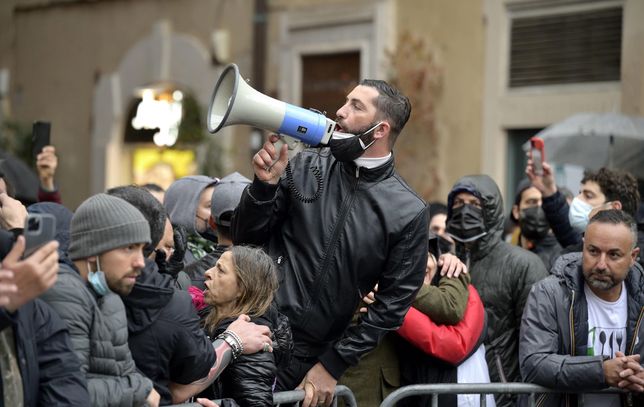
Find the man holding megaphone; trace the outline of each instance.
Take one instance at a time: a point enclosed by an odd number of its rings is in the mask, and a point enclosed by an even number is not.
[[[399,327],[423,279],[426,264],[428,233],[428,215],[425,202],[412,191],[395,170],[392,148],[409,117],[411,109],[408,99],[392,86],[381,80],[364,80],[347,95],[345,104],[337,111],[337,124],[327,148],[307,148],[289,161],[286,144],[277,148],[278,135],[272,135],[252,160],[255,179],[245,191],[232,219],[233,242],[264,245],[278,263],[280,287],[276,295],[276,303],[291,322],[295,345],[294,355],[288,368],[278,372],[276,391],[292,390],[297,387],[305,389],[304,407],[331,404],[337,381],[349,366],[357,364],[360,358],[375,347],[386,333]],[[372,290],[377,282],[379,287],[375,299],[358,324],[349,326],[362,297]]]

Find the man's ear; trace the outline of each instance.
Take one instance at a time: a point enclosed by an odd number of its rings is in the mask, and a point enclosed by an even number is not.
[[[613,201],[609,204],[611,204],[611,209],[621,210],[623,207],[621,201],[617,200],[615,201]]]
[[[519,214],[519,209],[518,205],[514,205],[512,206],[512,210],[511,212],[514,219],[515,220],[518,222],[519,221],[519,217],[520,213]]]
[[[637,260],[640,251],[640,247],[636,247],[632,250],[631,255],[631,266],[635,265],[634,264]]]
[[[90,256],[85,259],[85,263],[84,263],[88,268],[87,272],[92,272],[96,270],[97,268],[97,256]]]
[[[384,138],[384,137],[389,135],[391,128],[390,124],[386,121],[381,121],[380,125],[374,130],[374,139],[379,139]]]

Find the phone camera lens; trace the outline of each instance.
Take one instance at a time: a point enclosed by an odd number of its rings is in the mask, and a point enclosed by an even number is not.
[[[40,228],[40,220],[35,218],[30,218],[28,221],[28,231],[38,231]]]

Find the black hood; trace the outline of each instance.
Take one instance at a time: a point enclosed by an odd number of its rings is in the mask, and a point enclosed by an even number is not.
[[[477,240],[476,250],[473,254],[474,258],[481,257],[485,254],[490,252],[492,248],[502,240],[504,219],[503,208],[503,200],[499,188],[492,178],[486,175],[471,175],[460,178],[454,185],[448,196],[448,206],[447,223],[451,218],[454,199],[459,192],[468,192],[475,196],[481,200],[485,227],[487,234]],[[457,246],[461,244],[457,242]]]
[[[174,293],[174,287],[172,277],[168,275],[159,273],[156,264],[151,259],[145,259],[145,267],[129,295],[121,297],[125,306],[128,322],[128,330],[133,333],[144,330],[157,319],[161,311],[170,301]]]

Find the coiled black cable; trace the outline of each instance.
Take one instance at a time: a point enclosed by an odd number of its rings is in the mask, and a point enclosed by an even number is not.
[[[323,180],[321,172],[317,166],[313,166],[309,167],[313,174],[317,183],[317,189],[313,196],[308,197],[303,195],[297,188],[293,180],[292,171],[291,166],[289,161],[286,167],[286,175],[288,187],[293,197],[304,203],[310,203],[314,202],[319,199],[323,190]]]

